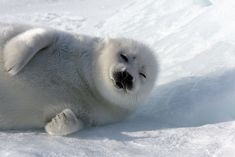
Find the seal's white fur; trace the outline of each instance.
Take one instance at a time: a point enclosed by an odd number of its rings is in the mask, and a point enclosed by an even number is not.
[[[56,135],[65,135],[79,130],[85,126],[100,125],[118,121],[129,115],[149,94],[154,84],[158,70],[156,59],[152,51],[143,44],[133,40],[122,38],[104,40],[100,38],[73,34],[52,29],[18,25],[0,24],[0,54],[1,58],[0,73],[0,129],[16,129],[39,128],[44,127],[49,134]],[[133,88],[130,90],[125,90],[115,87],[113,72],[125,69],[133,78]],[[120,56],[121,53],[129,58],[127,63]],[[146,76],[144,77],[140,73]]]
[[[39,50],[48,46],[52,44],[55,34],[50,31],[46,30],[42,28],[36,28],[31,30],[30,30],[23,33],[15,37],[8,42],[7,43],[4,48],[3,53],[5,65],[5,67],[9,74],[15,75],[16,74],[20,71]]]

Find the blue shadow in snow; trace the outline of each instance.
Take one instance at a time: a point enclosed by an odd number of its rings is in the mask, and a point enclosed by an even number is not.
[[[124,141],[131,140],[136,137],[131,137],[125,134],[125,132],[148,131],[166,129],[184,127],[194,127],[202,125],[223,122],[235,120],[235,70],[231,70],[225,72],[215,73],[200,77],[194,77],[181,79],[164,85],[158,86],[154,92],[148,104],[140,107],[136,113],[127,120],[116,124],[100,127],[87,129],[71,136],[72,138],[77,137],[86,139],[107,138]],[[139,138],[146,138],[144,137],[137,137]]]
[[[153,95],[150,100],[149,105],[140,108],[135,116],[138,119],[148,119],[157,122],[155,123],[166,124],[170,127],[190,127],[213,123],[216,123],[228,121],[235,120],[235,70],[231,70],[225,72],[215,73],[200,77],[187,78],[175,81],[158,87]]]

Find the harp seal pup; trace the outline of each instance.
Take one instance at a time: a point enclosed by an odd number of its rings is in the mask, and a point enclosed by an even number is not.
[[[49,28],[14,24],[5,24],[1,23],[0,28],[0,129],[22,129],[43,128],[51,135],[56,135],[60,136],[69,134],[80,130],[86,126],[104,125],[122,120],[135,110],[138,105],[143,103],[149,95],[155,83],[158,71],[158,66],[155,54],[150,48],[139,42],[131,39],[123,38],[102,38],[65,32]]]

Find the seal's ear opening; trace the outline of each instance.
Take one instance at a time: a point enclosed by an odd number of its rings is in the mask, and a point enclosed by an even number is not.
[[[33,28],[18,35],[8,41],[5,45],[3,51],[3,56],[4,66],[7,72],[11,75],[15,75],[23,69],[25,65],[29,62],[36,53],[45,48],[50,47],[51,43],[52,45],[54,40],[55,42],[55,36],[56,38],[55,32],[51,30],[42,28]]]

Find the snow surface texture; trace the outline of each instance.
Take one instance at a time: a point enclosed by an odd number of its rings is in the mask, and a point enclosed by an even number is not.
[[[52,137],[46,134],[43,130],[7,132],[0,132],[0,157],[20,156],[25,157],[44,157],[101,156],[124,157],[131,156],[166,157],[235,157],[235,151],[235,39],[235,1],[231,0],[135,0],[128,1],[120,0],[111,1],[107,0],[94,1],[90,0],[72,0],[68,2],[64,0],[0,0],[0,21],[17,22],[51,26],[59,29],[95,35],[124,36],[138,39],[148,44],[155,49],[159,57],[161,71],[156,89],[148,103],[140,108],[136,113],[127,120],[117,124],[101,127],[87,129],[67,137]]]

